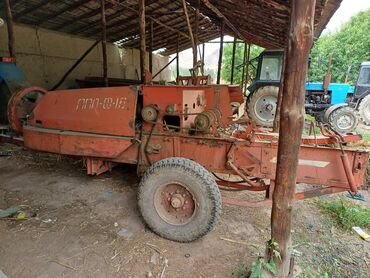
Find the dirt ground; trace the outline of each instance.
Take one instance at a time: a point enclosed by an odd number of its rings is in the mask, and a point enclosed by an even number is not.
[[[194,277],[238,277],[243,271],[243,265],[249,267],[256,258],[264,253],[264,244],[270,237],[270,209],[248,209],[228,206],[224,205],[220,222],[216,226],[214,230],[200,240],[185,244],[173,242],[159,237],[146,228],[138,212],[136,204],[136,190],[139,180],[136,176],[135,168],[131,166],[116,167],[112,172],[96,177],[87,176],[80,161],[62,156],[36,153],[10,144],[1,144],[0,151],[12,151],[12,156],[0,157],[0,209],[22,205],[24,209],[36,215],[26,220],[0,220],[0,270],[10,277]],[[327,274],[331,277],[370,277],[370,243],[363,241],[356,235],[336,227],[329,216],[319,211],[313,199],[296,203],[294,214],[293,243],[298,267],[301,277],[322,277]],[[244,198],[255,198],[251,193],[237,193]],[[369,206],[370,193],[363,191],[365,197]],[[161,276],[166,260],[169,265]]]

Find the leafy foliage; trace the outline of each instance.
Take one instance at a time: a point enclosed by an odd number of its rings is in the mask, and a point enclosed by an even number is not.
[[[348,65],[351,65],[351,69],[348,82],[354,84],[358,78],[359,68],[362,62],[370,60],[370,9],[359,13],[353,17],[336,32],[322,35],[315,43],[311,51],[311,66],[309,70],[309,80],[315,82],[322,82],[327,69],[330,52],[333,56],[331,70],[332,78],[330,82],[343,83],[345,78]],[[222,80],[230,82],[231,73],[232,55],[233,44],[227,44],[224,48],[223,57],[222,76]],[[235,59],[234,80],[234,84],[240,84],[242,79],[242,69],[244,53],[244,44],[237,43]],[[264,49],[255,45],[251,45],[250,60],[256,58]],[[257,62],[255,59],[249,67],[249,83],[255,78]]]
[[[271,239],[270,244],[269,242],[269,247],[272,252],[272,256],[269,261],[266,262],[265,258],[261,257],[258,258],[256,262],[255,260],[252,264],[251,272],[250,273],[249,278],[262,278],[264,270],[265,270],[275,275],[279,272],[276,265],[274,261],[275,257],[281,260],[281,255],[279,249],[278,243],[274,240],[276,239]]]
[[[337,223],[341,226],[345,228],[350,229],[354,226],[359,226],[363,228],[370,228],[370,208],[366,208],[360,205],[352,203],[352,202],[340,199],[337,199],[333,201],[320,201],[319,203],[320,207],[327,211],[331,213]]]
[[[351,69],[348,82],[354,84],[358,78],[359,68],[362,62],[370,60],[370,10],[361,12],[354,16],[336,32],[327,34],[320,37],[316,42],[311,52],[311,66],[309,72],[309,77],[312,82],[321,82],[326,71],[330,53],[334,54],[331,69],[331,73],[332,77],[331,82],[343,83],[344,81],[348,65],[351,65]]]
[[[243,67],[244,49],[245,45],[240,42],[236,44],[235,58],[234,75],[234,79],[233,84],[241,84]],[[232,54],[233,44],[228,44],[224,46],[223,55],[222,71],[221,74],[222,80],[230,82],[231,78]],[[257,62],[255,59],[264,49],[255,45],[251,45],[250,52],[250,60],[254,60],[248,70],[249,76],[249,81],[255,78]]]

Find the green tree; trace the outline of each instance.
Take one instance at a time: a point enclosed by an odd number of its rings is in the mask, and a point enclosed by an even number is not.
[[[336,32],[327,34],[320,37],[315,43],[311,53],[311,66],[309,72],[309,80],[315,82],[321,82],[326,71],[330,53],[332,53],[333,57],[331,69],[331,82],[343,83],[344,81],[348,65],[351,65],[351,69],[349,77],[349,83],[355,83],[358,77],[359,72],[359,68],[362,62],[370,60],[370,9],[359,13],[353,17]]]
[[[237,43],[236,46],[235,56],[234,79],[234,84],[240,84],[242,80],[243,63],[244,53],[244,43]],[[230,82],[231,77],[232,55],[233,44],[228,44],[224,47],[223,54],[222,70],[221,74],[222,80]],[[255,77],[256,71],[257,60],[255,59],[264,49],[255,45],[251,45],[250,55],[250,59],[252,66],[249,66],[249,77],[250,77],[248,82]]]

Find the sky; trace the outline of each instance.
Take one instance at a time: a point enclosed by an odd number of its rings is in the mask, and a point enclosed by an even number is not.
[[[330,20],[322,34],[329,32],[334,32],[338,30],[342,24],[348,21],[350,17],[356,14],[361,11],[365,10],[370,9],[370,0],[343,0],[339,8]],[[180,53],[179,59],[181,67],[190,68],[192,67],[192,50],[188,49]],[[211,54],[213,52],[219,50],[219,44],[206,44],[206,48],[205,53],[206,53],[205,60],[206,67],[207,67],[207,53]],[[225,41],[231,41],[233,40],[230,36],[225,36]],[[208,66],[215,67],[215,65],[208,65]],[[220,41],[217,38],[216,41]]]

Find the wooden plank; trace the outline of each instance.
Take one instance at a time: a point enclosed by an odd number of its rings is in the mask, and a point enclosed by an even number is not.
[[[314,16],[315,0],[291,1],[291,13],[290,28],[286,50],[286,63],[284,77],[283,99],[281,108],[278,153],[277,158],[275,187],[273,195],[273,201],[271,217],[271,237],[278,245],[274,247],[270,247],[268,254],[274,260],[278,270],[278,277],[290,277],[292,268],[291,261],[291,244],[292,212],[296,183],[296,176],[301,138],[304,120],[305,82],[309,54],[313,40]],[[281,254],[281,259],[274,256],[271,248],[276,250]]]

